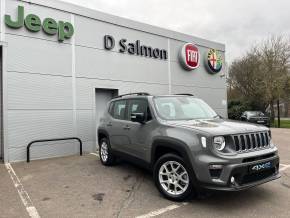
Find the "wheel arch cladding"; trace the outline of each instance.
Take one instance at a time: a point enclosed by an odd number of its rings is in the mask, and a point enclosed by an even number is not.
[[[100,143],[100,140],[103,138],[107,138],[109,141],[109,135],[107,131],[102,129],[99,129],[98,132],[98,143]]]
[[[158,138],[153,141],[151,153],[151,163],[153,167],[154,165],[159,158],[163,155],[167,153],[173,153],[178,155],[182,157],[187,163],[187,164],[191,165],[191,162],[187,149],[186,150],[187,145],[183,142],[179,140],[171,138]]]

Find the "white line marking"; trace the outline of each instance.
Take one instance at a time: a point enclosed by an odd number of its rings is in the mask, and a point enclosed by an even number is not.
[[[99,157],[99,154],[95,153],[89,153],[92,155]]]
[[[290,165],[285,165],[279,164],[283,166],[283,167],[279,169],[280,172],[284,171],[289,168],[290,168]]]
[[[5,166],[16,189],[22,202],[26,209],[28,213],[31,218],[40,218],[40,217],[30,198],[28,194],[25,190],[19,179],[16,174],[10,163],[6,163]]]
[[[159,209],[154,211],[152,211],[146,214],[139,216],[135,217],[138,218],[148,218],[157,216],[167,212],[178,208],[182,206],[182,205],[186,205],[189,203],[184,203],[180,205],[171,205],[164,208]]]

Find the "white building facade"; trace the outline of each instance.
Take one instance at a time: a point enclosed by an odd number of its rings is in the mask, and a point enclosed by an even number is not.
[[[0,10],[1,84],[1,157],[5,162],[26,161],[26,148],[29,142],[34,140],[69,137],[79,137],[83,142],[83,152],[93,152],[96,148],[96,129],[98,125],[98,121],[109,99],[116,95],[134,92],[146,92],[154,94],[165,94],[190,93],[204,100],[222,116],[227,116],[225,66],[225,46],[222,44],[110,15],[66,3],[50,0],[1,0]],[[31,148],[31,159],[38,159],[77,154],[79,150],[78,143],[73,141],[39,143]]]

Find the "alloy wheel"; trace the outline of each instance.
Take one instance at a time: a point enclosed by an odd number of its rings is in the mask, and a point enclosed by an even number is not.
[[[101,154],[101,157],[103,162],[107,162],[108,156],[108,146],[106,142],[102,142],[101,147],[101,152],[100,150]]]
[[[189,185],[189,177],[188,173],[184,167],[183,166],[183,165],[178,162],[174,161],[168,161],[164,163],[163,163],[159,170],[159,181],[161,186],[164,190],[166,192],[171,195],[176,196],[183,194],[187,189]]]

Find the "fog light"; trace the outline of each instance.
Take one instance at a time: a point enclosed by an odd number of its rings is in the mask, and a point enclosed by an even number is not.
[[[230,180],[231,184],[235,184],[235,178],[232,176]]]

